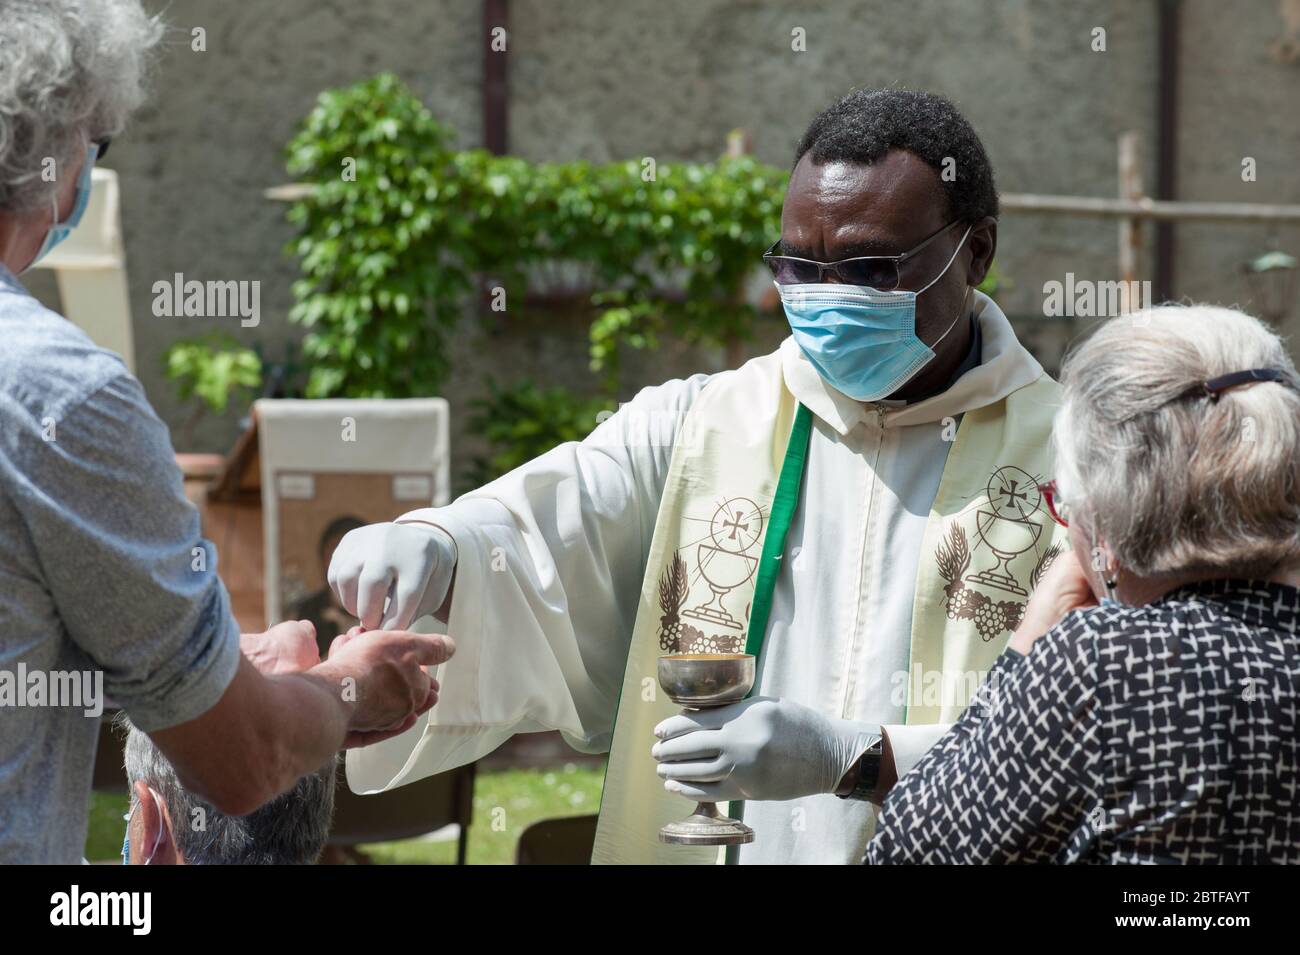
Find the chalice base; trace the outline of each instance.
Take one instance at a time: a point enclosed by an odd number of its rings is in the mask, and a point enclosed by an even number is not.
[[[658,838],[661,843],[688,845],[734,845],[747,844],[754,841],[754,831],[742,822],[720,814],[714,803],[699,803],[694,814],[685,819],[668,824],[661,828]]]
[[[973,582],[982,584],[1023,596],[1028,595],[1013,576],[999,574],[992,570],[969,574],[966,579]]]
[[[682,616],[689,617],[733,629],[744,630],[744,626],[726,611],[704,606],[683,611]]]

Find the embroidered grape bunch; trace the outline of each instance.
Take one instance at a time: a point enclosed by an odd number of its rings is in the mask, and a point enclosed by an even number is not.
[[[659,630],[659,645],[661,650],[668,653],[690,652],[715,654],[740,652],[742,636],[730,637],[706,633],[682,621],[680,612],[688,596],[688,576],[687,565],[680,555],[675,554],[662,574],[659,583],[659,601],[662,612]]]
[[[965,531],[954,522],[936,549],[935,557],[940,574],[947,582],[944,587],[946,616],[950,619],[972,620],[982,640],[989,642],[1006,632],[1015,631],[1023,617],[1025,603],[1015,600],[994,601],[987,595],[967,587],[963,579],[971,560]],[[1060,544],[1051,544],[1043,553],[1031,574],[1031,587],[1035,587],[1043,574],[1061,550]]]

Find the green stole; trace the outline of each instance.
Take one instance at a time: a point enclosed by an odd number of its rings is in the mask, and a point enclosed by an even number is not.
[[[689,410],[675,444],[654,530],[616,716],[592,863],[714,864],[723,857],[717,848],[664,845],[656,840],[659,827],[690,812],[691,802],[664,790],[651,754],[653,726],[679,711],[656,684],[656,660],[663,654],[681,652],[761,652],[790,521],[797,505],[813,419],[785,386],[779,350],[715,377]],[[916,579],[905,717],[908,724],[948,723],[961,713],[979,675],[991,668],[1022,616],[1026,596],[1063,545],[1034,484],[1050,478],[1050,433],[1059,387],[1045,375],[993,404],[964,413],[950,450],[927,524]]]

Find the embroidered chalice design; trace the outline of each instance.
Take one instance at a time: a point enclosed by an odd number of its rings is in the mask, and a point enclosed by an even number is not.
[[[1041,496],[1037,489],[1037,483],[1027,472],[1017,467],[1008,465],[999,468],[992,474],[987,486],[988,504],[976,512],[976,531],[980,539],[993,553],[996,559],[993,566],[966,577],[967,581],[978,583],[1022,596],[1027,596],[1027,592],[1011,572],[1009,565],[1016,557],[1036,546],[1044,527],[1030,518],[1040,509]]]
[[[744,630],[744,624],[734,618],[722,603],[726,594],[750,580],[758,566],[758,555],[748,553],[760,541],[764,522],[759,505],[746,498],[731,498],[718,507],[710,523],[710,541],[698,544],[696,556],[699,572],[712,591],[712,597],[702,605],[684,611],[683,615],[735,630]]]

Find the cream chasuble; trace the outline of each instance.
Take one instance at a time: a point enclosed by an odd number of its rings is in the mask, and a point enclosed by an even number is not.
[[[516,733],[555,728],[586,752],[612,749],[593,862],[715,862],[717,851],[657,844],[658,826],[688,813],[692,804],[663,790],[649,755],[652,725],[676,710],[654,683],[654,661],[663,651],[736,647],[748,628],[757,569],[790,431],[800,403],[812,412],[806,470],[776,583],[755,693],[792,698],[834,716],[886,724],[903,773],[959,712],[1014,628],[1027,593],[1053,556],[1053,527],[1033,485],[1051,476],[1046,454],[1056,388],[1019,344],[995,304],[977,293],[974,308],[983,336],[982,362],[942,394],[908,406],[863,406],[826,387],[791,342],[738,370],[647,389],[584,442],[563,446],[450,506],[409,515],[444,526],[459,548],[456,594],[445,629],[458,640],[458,654],[439,674],[444,690],[425,727],[348,756],[348,780],[355,791],[380,791],[474,760]],[[871,806],[821,795],[783,803],[748,802],[744,812],[758,839],[741,850],[740,862],[850,862],[858,859],[874,823]]]

